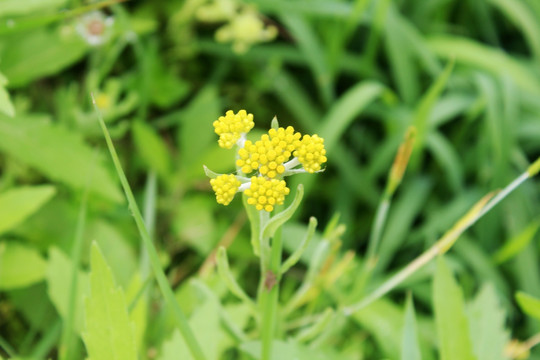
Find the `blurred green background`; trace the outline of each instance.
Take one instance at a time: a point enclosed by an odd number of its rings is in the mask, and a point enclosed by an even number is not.
[[[229,256],[240,283],[251,293],[257,290],[258,266],[249,242],[249,226],[239,198],[226,207],[217,204],[201,165],[223,174],[234,170],[234,153],[218,148],[212,122],[229,109],[253,112],[256,126],[253,137],[268,129],[274,115],[282,125],[324,137],[329,160],[324,174],[294,176],[288,187],[303,183],[307,192],[299,212],[284,230],[291,240],[300,236],[310,215],[317,217],[322,230],[336,214],[346,227],[336,257],[352,249],[357,256],[336,279],[338,291],[323,291],[314,309],[347,292],[362,261],[373,220],[393,158],[409,124],[418,126],[417,147],[392,206],[382,238],[374,285],[404,266],[435,242],[483,194],[506,185],[540,155],[540,2],[536,0],[354,0],[193,0],[102,2],[71,0],[20,1],[0,0],[0,314],[1,356],[13,353],[32,358],[56,357],[62,318],[65,314],[69,265],[83,193],[88,190],[88,207],[84,235],[83,270],[87,270],[90,242],[97,240],[119,284],[127,290],[135,272],[146,272],[137,234],[105,146],[89,94],[93,94],[112,135],[125,170],[156,241],[170,282],[181,293],[189,293],[187,279],[203,276],[226,298],[218,279],[205,272],[208,257],[220,242],[230,243]],[[525,317],[515,304],[514,293],[519,290],[540,298],[538,230],[540,226],[538,181],[532,180],[520,188],[466,233],[446,256],[468,300],[487,282],[493,285],[510,337],[524,340],[540,331],[538,320]],[[386,298],[384,306],[341,326],[330,342],[342,359],[399,359],[400,337],[386,327],[399,329],[405,294],[411,292],[416,303],[423,359],[435,359],[430,278],[435,264],[421,271]],[[172,330],[156,292],[144,333],[143,358],[167,359],[161,346]],[[304,275],[308,254],[284,281],[282,298],[287,300]],[[222,348],[221,358],[245,358],[230,346]],[[192,294],[179,297],[190,313],[196,303]],[[295,249],[293,240],[285,250]]]

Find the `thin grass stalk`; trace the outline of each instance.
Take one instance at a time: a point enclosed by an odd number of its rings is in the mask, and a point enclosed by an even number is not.
[[[174,320],[190,351],[194,358],[198,360],[204,360],[206,358],[191,328],[183,311],[178,304],[175,298],[174,293],[170,286],[161,266],[158,254],[149,235],[141,214],[121,165],[113,143],[100,112],[96,104],[94,97],[92,96],[93,103],[110,153],[129,205],[131,211],[142,239],[143,244],[149,256],[150,264],[159,287],[168,305],[172,311]]]
[[[536,174],[540,168],[540,159],[538,159],[529,169],[496,194],[492,192],[483,198],[447,232],[431,247],[405,267],[382,284],[366,297],[360,301],[344,308],[343,311],[346,316],[350,316],[359,310],[364,308],[388,293],[411,275],[429,262],[438,255],[443,254],[448,251],[457,240],[461,234],[474,224],[484,215],[513,191],[520,186],[523,182]]]

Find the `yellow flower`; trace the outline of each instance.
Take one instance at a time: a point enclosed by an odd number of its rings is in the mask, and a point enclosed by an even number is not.
[[[230,174],[221,175],[210,181],[211,185],[216,195],[216,199],[219,204],[227,205],[231,202],[239,188],[241,183],[234,175]]]
[[[250,141],[246,141],[243,148],[238,151],[238,158],[235,164],[240,168],[242,172],[248,174],[254,171],[258,170],[260,174],[268,177],[273,178],[284,173],[286,169],[283,164],[290,159],[293,152],[300,143],[301,134],[295,131],[293,127],[290,126],[286,128],[270,129],[268,133],[261,136],[261,139],[253,143]]]
[[[251,178],[251,187],[245,190],[245,194],[248,195],[248,204],[254,205],[257,210],[263,210],[270,212],[274,209],[274,205],[279,205],[283,204],[285,196],[289,194],[290,190],[287,188],[284,180],[270,179],[263,177],[254,177]]]
[[[294,155],[303,166],[306,171],[310,173],[313,173],[321,169],[321,165],[327,161],[326,152],[324,145],[324,139],[315,134],[312,136],[308,135],[304,135],[297,149],[294,153]]]
[[[254,127],[253,114],[247,114],[246,110],[241,110],[236,114],[231,110],[227,111],[225,116],[220,116],[213,124],[215,131],[220,137],[218,141],[220,147],[228,149],[232,148],[244,134],[250,131]]]

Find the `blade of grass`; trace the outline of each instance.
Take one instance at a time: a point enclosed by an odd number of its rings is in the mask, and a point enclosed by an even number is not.
[[[161,266],[158,254],[151,239],[135,199],[120,162],[113,143],[100,112],[96,104],[94,97],[92,96],[94,107],[110,153],[127,199],[133,216],[149,258],[151,267],[161,292],[173,313],[174,319],[177,327],[188,346],[194,358],[198,360],[204,360],[206,358],[197,340],[194,335],[183,311],[180,307],[175,298],[174,293],[170,286]]]

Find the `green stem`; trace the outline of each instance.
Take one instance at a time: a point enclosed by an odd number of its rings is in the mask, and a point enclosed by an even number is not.
[[[71,254],[72,262],[70,290],[68,304],[68,311],[62,332],[60,350],[60,360],[69,360],[75,358],[74,337],[74,324],[76,313],[77,292],[78,284],[78,274],[82,256],[83,242],[83,236],[86,222],[87,208],[88,190],[85,190],[81,203],[76,228],[73,247]]]
[[[272,345],[276,327],[277,314],[279,291],[280,273],[282,249],[282,245],[281,228],[276,231],[272,242],[269,268],[266,272],[262,274],[264,284],[262,292],[261,303],[263,314],[261,334],[262,348],[261,360],[271,360]]]
[[[149,258],[151,267],[160,289],[168,305],[172,311],[174,319],[178,328],[194,358],[198,360],[204,360],[206,358],[198,342],[193,333],[185,315],[176,300],[173,292],[170,286],[161,266],[158,254],[151,239],[139,209],[121,165],[113,143],[100,112],[95,103],[95,99],[93,99],[94,106],[98,115],[98,119],[118,175],[127,199],[128,203]]]
[[[155,172],[151,171],[147,175],[144,197],[144,212],[143,214],[145,223],[150,237],[153,238],[154,236],[156,209],[157,180]],[[148,253],[144,248],[141,248],[141,254],[140,267],[141,277],[144,281],[150,274],[150,265]]]

